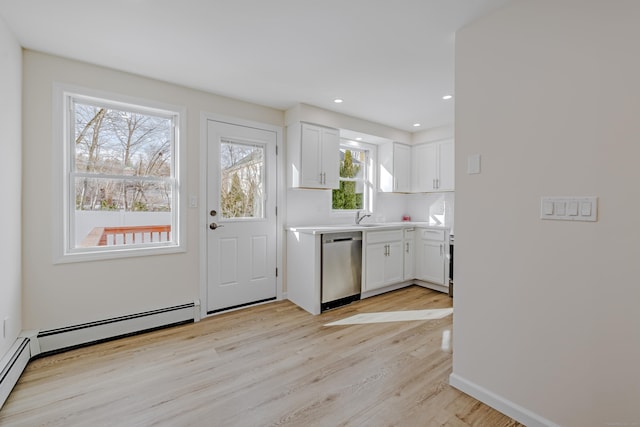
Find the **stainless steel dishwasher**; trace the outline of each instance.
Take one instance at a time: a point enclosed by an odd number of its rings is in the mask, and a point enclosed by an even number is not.
[[[362,232],[341,232],[337,233],[322,234],[322,240],[321,307],[321,311],[341,306],[360,299],[362,268]]]

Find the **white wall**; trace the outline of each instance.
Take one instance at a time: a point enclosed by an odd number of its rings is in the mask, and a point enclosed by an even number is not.
[[[640,262],[639,192],[640,176],[640,56],[637,49],[640,38],[640,2],[633,0],[519,0],[468,26],[456,35],[456,269],[454,375],[468,382],[472,389],[487,391],[536,415],[563,426],[637,425],[640,421]],[[540,196],[599,196],[598,223],[543,221],[539,219]],[[478,153],[482,155],[482,174],[466,175],[467,156]]]
[[[60,225],[52,223],[52,202],[59,194],[53,194],[51,181],[52,172],[52,98],[54,82],[81,86],[169,104],[185,106],[187,110],[187,179],[186,192],[188,196],[200,196],[200,115],[202,111],[280,126],[284,125],[284,115],[281,111],[184,88],[149,79],[31,51],[24,51],[24,178],[23,187],[25,228],[23,233],[24,257],[24,329],[48,329],[103,319],[191,302],[199,297],[200,239],[206,235],[201,232],[199,209],[191,208],[187,211],[187,253],[103,261],[53,265],[53,230]],[[200,200],[200,209],[206,207],[205,202]]]
[[[0,360],[14,342],[22,328],[21,291],[21,113],[22,65],[22,50],[2,19],[0,18],[0,147],[2,153],[0,157],[0,200],[2,204],[0,211],[0,223],[2,227],[2,236],[0,243]],[[2,332],[2,323],[7,317],[6,336]]]

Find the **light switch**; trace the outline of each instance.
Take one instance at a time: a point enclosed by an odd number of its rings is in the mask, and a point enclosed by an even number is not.
[[[577,216],[578,214],[578,207],[579,203],[576,201],[569,201],[567,207],[567,215],[572,216]]]
[[[597,222],[598,198],[590,196],[588,197],[541,197],[540,214],[540,218],[546,220],[580,221]]]

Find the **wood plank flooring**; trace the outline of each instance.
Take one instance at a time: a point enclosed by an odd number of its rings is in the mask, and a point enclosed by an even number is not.
[[[197,323],[171,328],[45,357],[31,362],[0,412],[0,426],[375,426],[522,426],[516,422],[448,385],[448,377],[451,371],[451,348],[448,340],[452,327],[452,315],[440,319],[334,326],[323,325],[360,313],[451,308],[451,299],[445,294],[414,286],[364,300],[314,317],[286,300],[219,315]]]

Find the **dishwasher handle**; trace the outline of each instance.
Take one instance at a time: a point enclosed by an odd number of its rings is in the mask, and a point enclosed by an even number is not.
[[[333,236],[331,234],[327,234],[323,235],[323,244],[328,244],[333,243],[353,241],[361,241],[362,237],[361,233],[355,234],[344,235],[346,234],[340,234]]]
[[[332,243],[348,241],[357,241],[362,240],[362,238],[352,237],[346,237],[342,238],[328,239],[324,240],[324,243]]]

